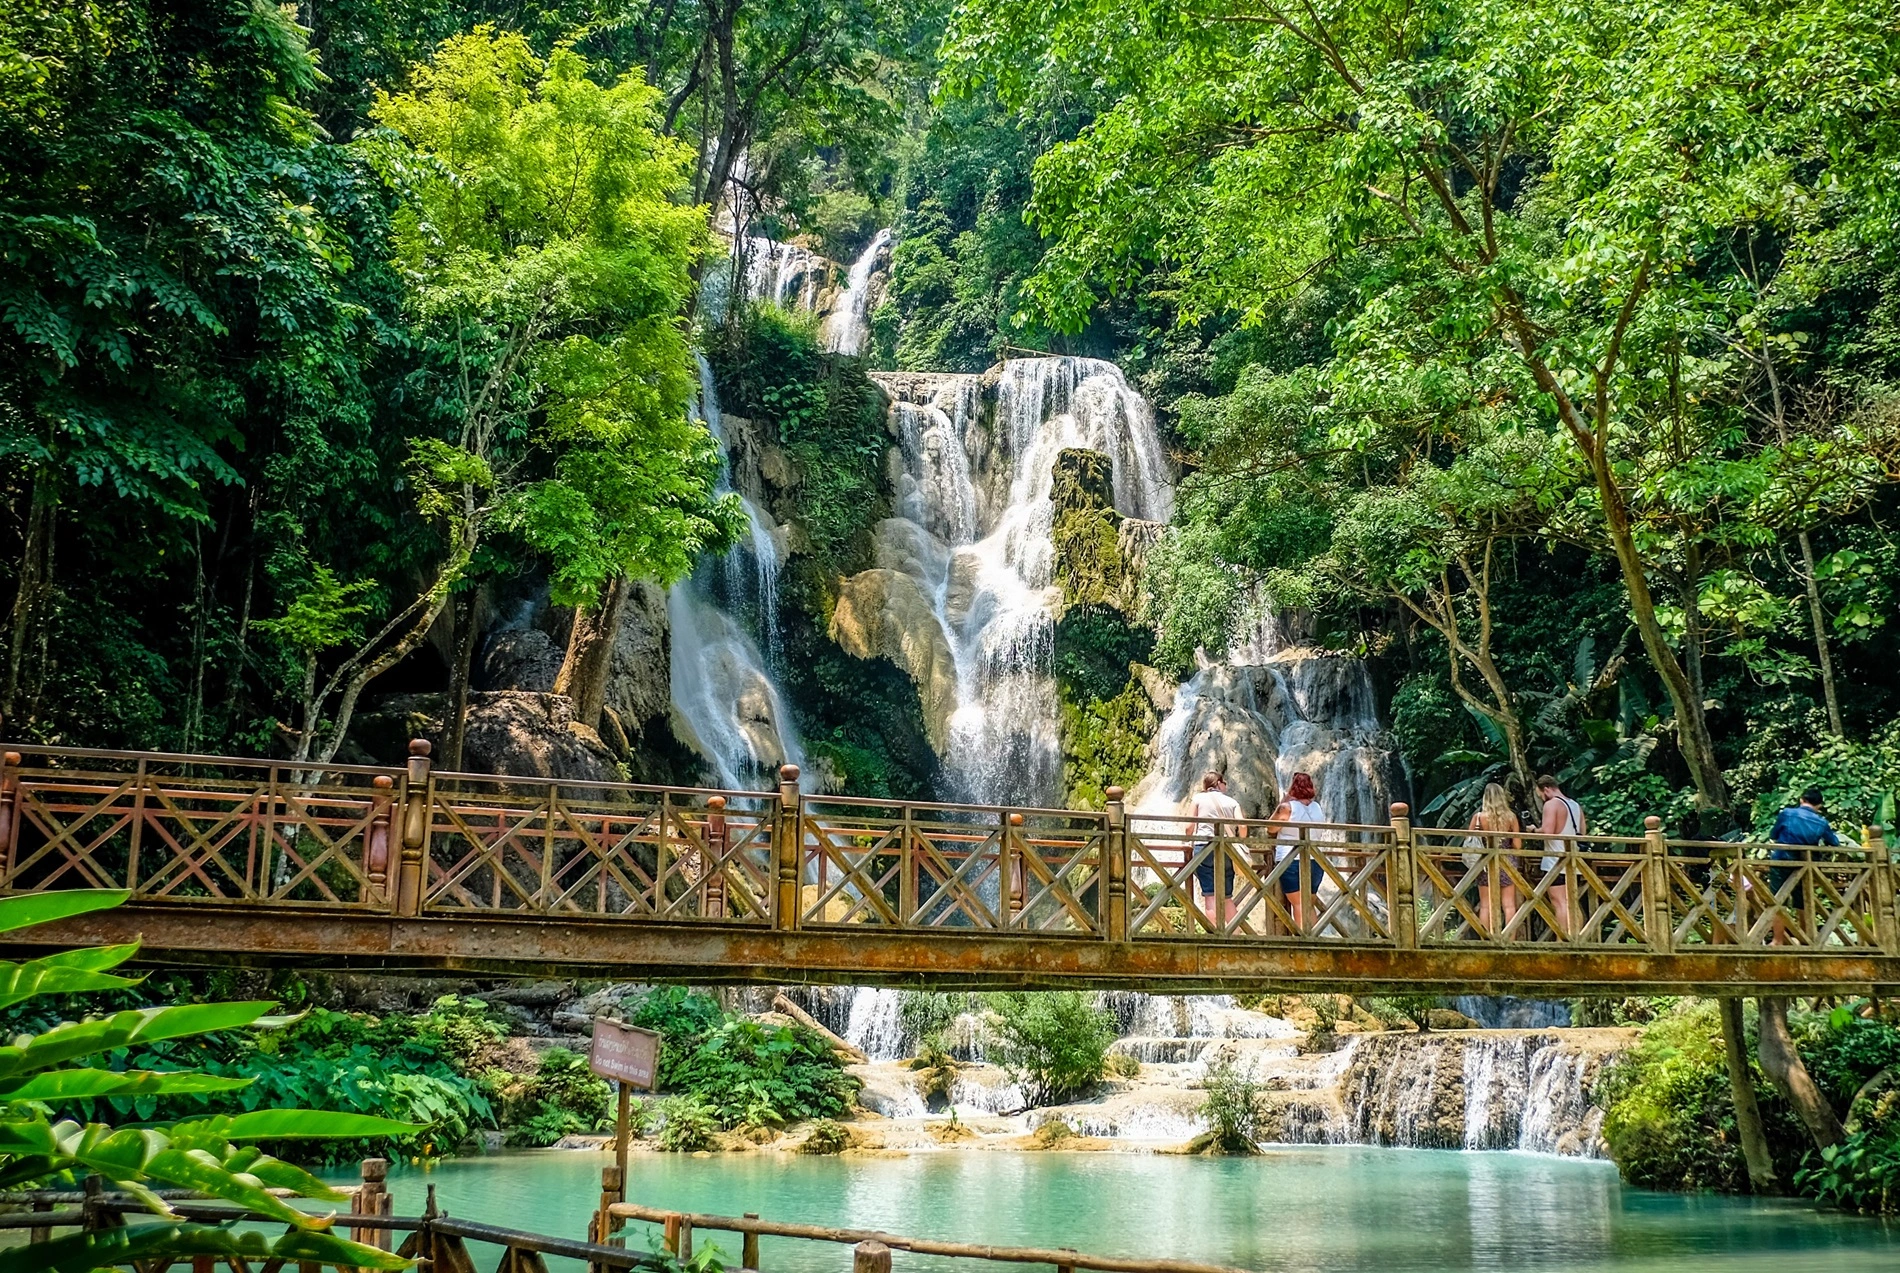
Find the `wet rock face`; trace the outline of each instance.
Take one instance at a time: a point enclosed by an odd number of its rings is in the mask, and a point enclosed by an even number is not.
[[[875,568],[841,580],[829,627],[830,636],[847,653],[858,659],[884,658],[909,675],[918,688],[928,738],[933,749],[942,755],[947,745],[951,716],[956,707],[957,682],[954,656],[929,597],[915,577],[892,569]]]
[[[631,583],[624,605],[611,659],[605,706],[612,709],[632,740],[636,742],[655,725],[665,721],[671,709],[669,629],[665,591],[648,581]]]
[[[562,695],[502,691],[471,695],[465,732],[463,767],[468,772],[594,781],[619,781],[622,773],[613,753],[595,731],[575,721],[571,701]]]

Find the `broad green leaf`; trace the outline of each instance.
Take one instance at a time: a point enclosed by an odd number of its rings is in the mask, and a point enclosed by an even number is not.
[[[11,1101],[58,1101],[85,1098],[148,1094],[157,1095],[192,1094],[238,1090],[256,1081],[250,1078],[227,1078],[190,1072],[113,1071],[94,1069],[75,1069],[42,1072],[23,1079],[0,1080],[0,1099]]]
[[[67,952],[21,964],[0,961],[0,1008],[9,1007],[38,995],[75,993],[126,988],[139,984],[141,978],[129,978],[107,973],[101,970],[116,966],[138,950],[137,943]]]
[[[275,1004],[266,1000],[234,1003],[171,1006],[131,1010],[88,1021],[62,1024],[31,1039],[25,1046],[0,1047],[0,1078],[44,1069],[74,1059],[103,1053],[132,1045],[252,1025]]]
[[[220,1122],[217,1132],[230,1141],[321,1138],[350,1139],[405,1135],[422,1129],[419,1124],[360,1114],[294,1109],[290,1110],[260,1110],[232,1116],[227,1120],[209,1120]]]
[[[399,1271],[415,1263],[381,1250],[326,1234],[299,1230],[276,1237],[218,1226],[191,1224],[151,1224],[84,1232],[0,1252],[0,1273],[88,1273],[94,1269],[146,1260],[172,1261],[202,1254],[219,1258],[238,1257],[253,1265],[270,1260]]]
[[[70,890],[19,895],[0,899],[0,932],[9,932],[118,906],[130,896],[126,890]]]

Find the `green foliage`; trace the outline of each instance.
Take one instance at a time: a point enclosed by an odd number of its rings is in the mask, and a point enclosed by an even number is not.
[[[80,1176],[98,1176],[131,1195],[160,1217],[175,1217],[155,1187],[190,1189],[291,1226],[288,1235],[272,1240],[218,1226],[166,1224],[129,1231],[119,1240],[86,1233],[35,1246],[24,1268],[88,1267],[133,1255],[170,1261],[197,1251],[241,1251],[255,1258],[389,1269],[407,1268],[409,1261],[328,1235],[325,1220],[299,1210],[269,1190],[332,1202],[346,1198],[305,1171],[259,1150],[256,1143],[405,1134],[411,1127],[383,1118],[278,1107],[127,1129],[55,1116],[50,1107],[78,1100],[141,1099],[226,1093],[249,1087],[246,1081],[196,1073],[88,1066],[129,1050],[226,1030],[283,1025],[268,1015],[272,1002],[238,1002],[123,1010],[16,1035],[0,1052],[0,1177],[12,1187],[71,1187]],[[135,955],[136,945],[66,952],[21,964],[0,961],[0,984],[9,1007],[38,996],[125,989],[133,983],[108,971]],[[30,894],[0,901],[0,933],[123,903],[126,893]]]
[[[1410,1021],[1421,1033],[1430,1029],[1430,1013],[1440,1006],[1441,997],[1427,994],[1371,996],[1357,1002],[1389,1028],[1393,1028],[1399,1021]]]
[[[1893,1120],[1882,1126],[1860,1128],[1849,1133],[1842,1143],[1819,1150],[1815,1158],[1803,1166],[1794,1179],[1797,1188],[1828,1205],[1865,1213],[1886,1213],[1900,1210],[1900,1120]]]
[[[711,996],[677,987],[660,987],[629,1003],[629,1023],[661,1031],[663,1038],[659,1079],[662,1089],[686,1091],[719,1126],[773,1125],[845,1113],[854,1102],[857,1086],[823,1038],[802,1027],[771,1027],[729,1016]]]
[[[509,1144],[532,1147],[551,1145],[569,1135],[594,1133],[609,1129],[613,1125],[611,1085],[593,1074],[586,1057],[563,1048],[552,1048],[541,1056],[536,1072],[514,1096],[515,1111],[508,1137]],[[638,1125],[645,1122],[645,1103],[640,1103],[631,1120]]]
[[[1203,1084],[1205,1095],[1197,1112],[1208,1122],[1213,1146],[1223,1153],[1250,1154],[1259,1152],[1255,1139],[1258,1133],[1260,1088],[1251,1072],[1239,1069],[1232,1056],[1224,1053],[1208,1067]]]
[[[716,1146],[719,1122],[714,1112],[696,1094],[670,1097],[660,1102],[658,1113],[661,1123],[658,1142],[663,1151],[689,1153],[710,1149]]]
[[[827,1118],[814,1121],[807,1138],[798,1146],[801,1153],[820,1155],[836,1155],[850,1147],[850,1135],[844,1126],[832,1119]]]
[[[961,1014],[971,1010],[971,998],[967,993],[932,991],[899,990],[898,1017],[905,1035],[925,1039],[947,1030]]]
[[[1678,1190],[1714,1189],[1739,1193],[1747,1188],[1747,1176],[1735,1123],[1717,1005],[1708,1001],[1686,1001],[1645,1028],[1637,1047],[1604,1069],[1593,1096],[1605,1110],[1603,1135],[1624,1179],[1638,1187]],[[1791,1175],[1807,1142],[1805,1133],[1751,1060],[1751,1073],[1778,1174]]]
[[[1104,1074],[1107,1049],[1117,1036],[1112,1018],[1095,1004],[1093,996],[1082,992],[1052,991],[1044,992],[996,992],[983,998],[989,1011],[990,1055],[1021,1086],[1033,1105],[1057,1104],[1081,1093],[1100,1080]]]

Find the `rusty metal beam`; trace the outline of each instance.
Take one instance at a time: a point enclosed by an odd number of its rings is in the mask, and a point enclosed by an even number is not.
[[[581,976],[668,981],[768,984],[843,983],[946,988],[1014,987],[1135,988],[1168,992],[1294,991],[1510,993],[1559,997],[1632,993],[1894,993],[1900,986],[1900,957],[1852,951],[1740,950],[1690,946],[1665,955],[1632,948],[1425,946],[1409,949],[1326,941],[1106,940],[950,931],[881,931],[873,927],[785,931],[724,925],[489,914],[479,918],[409,917],[336,910],[137,903],[7,935],[14,952],[141,940],[147,961],[519,976]]]

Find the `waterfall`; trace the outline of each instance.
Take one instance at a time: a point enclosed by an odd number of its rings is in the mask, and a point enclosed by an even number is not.
[[[825,332],[827,350],[846,355],[861,354],[868,335],[868,316],[872,277],[882,253],[889,248],[893,232],[887,227],[877,231],[869,244],[849,269],[845,288],[828,317]]]
[[[780,763],[802,764],[802,753],[792,719],[759,645],[731,611],[749,603],[769,649],[776,645],[779,547],[770,519],[750,500],[740,496],[750,526],[747,540],[716,562],[703,560],[690,578],[675,585],[667,597],[671,645],[670,681],[676,734],[708,762],[717,785],[734,789],[769,780]],[[693,411],[720,445],[719,495],[732,493],[723,422],[709,365],[702,355],[698,360],[700,391]]]
[[[780,308],[811,313],[818,309],[834,268],[833,263],[803,247],[759,236],[746,236],[735,248],[735,253],[744,252],[743,296],[752,301],[768,301]]]
[[[956,685],[943,759],[955,798],[978,803],[1052,804],[1060,794],[1060,762],[1056,698],[1051,666],[1054,625],[1052,471],[1059,452],[1070,447],[1097,450],[1109,456],[1115,506],[1127,516],[1164,522],[1172,511],[1172,473],[1147,405],[1112,364],[1093,359],[1049,357],[1007,361],[989,376],[877,376],[895,398],[892,421],[897,438],[897,516],[878,528],[878,565],[914,577],[934,609],[954,664]],[[985,385],[994,383],[994,418],[984,419]]]

